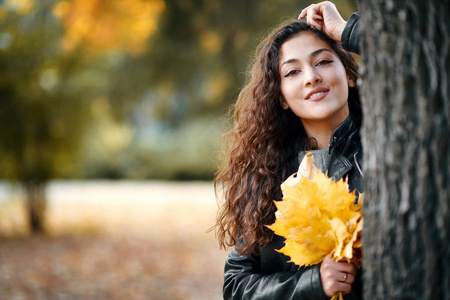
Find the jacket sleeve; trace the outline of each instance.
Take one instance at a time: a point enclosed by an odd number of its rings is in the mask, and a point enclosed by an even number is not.
[[[347,50],[355,53],[358,54],[360,53],[360,38],[359,13],[355,12],[350,16],[349,20],[348,20],[343,32],[341,38],[343,48]]]
[[[277,272],[268,274],[262,273],[259,257],[255,255],[245,256],[239,255],[233,247],[231,252],[227,257],[225,267],[223,293],[224,299],[261,300],[286,299],[313,300],[325,300],[329,299],[324,293],[321,285],[319,271],[320,265],[300,269],[296,272]]]

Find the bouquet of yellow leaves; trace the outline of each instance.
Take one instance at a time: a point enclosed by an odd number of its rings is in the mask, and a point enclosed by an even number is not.
[[[329,178],[314,166],[314,160],[311,153],[307,153],[301,163],[298,172],[289,177],[281,186],[283,197],[282,201],[275,202],[277,208],[275,224],[267,226],[277,234],[285,238],[285,246],[278,251],[290,257],[292,262],[300,267],[313,265],[321,262],[328,255],[336,261],[344,259],[362,262],[362,243],[361,236],[363,224],[362,209],[363,194],[360,195],[358,203],[355,205],[355,192],[349,192],[348,184],[342,179],[336,182]],[[338,293],[332,299],[342,299],[342,293]]]

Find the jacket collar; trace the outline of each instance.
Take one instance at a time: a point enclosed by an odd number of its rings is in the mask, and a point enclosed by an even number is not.
[[[335,148],[339,146],[342,142],[344,142],[349,135],[353,132],[357,130],[356,126],[350,114],[349,115],[334,131],[331,136],[329,146],[329,154]]]

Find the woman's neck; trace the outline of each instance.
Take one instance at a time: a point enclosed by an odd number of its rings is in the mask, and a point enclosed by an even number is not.
[[[331,136],[331,135],[333,131],[328,131],[326,132],[322,130],[318,130],[318,128],[309,128],[307,129],[305,128],[307,134],[309,138],[314,138],[317,142],[318,149],[328,149]]]
[[[318,149],[325,149],[329,148],[329,143],[332,135],[334,131],[345,119],[343,120],[337,120],[334,122],[322,122],[306,121],[302,120],[303,125],[307,135],[309,138],[313,138],[317,141],[318,145]]]

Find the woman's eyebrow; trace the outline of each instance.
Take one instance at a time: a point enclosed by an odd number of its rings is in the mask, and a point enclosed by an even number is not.
[[[326,48],[322,48],[320,49],[319,49],[313,52],[308,56],[310,57],[314,57],[318,55],[319,54],[324,51],[328,51],[332,53],[332,51]]]
[[[322,48],[317,50],[316,50],[309,54],[309,57],[312,58],[316,56],[322,52],[324,51],[328,51],[328,52],[332,53],[332,51],[326,48]],[[285,61],[281,64],[280,68],[285,64],[296,62],[300,61],[296,58],[292,58]]]
[[[285,64],[293,63],[294,62],[298,62],[299,60],[295,58],[294,58],[287,60],[281,64],[280,68]]]

